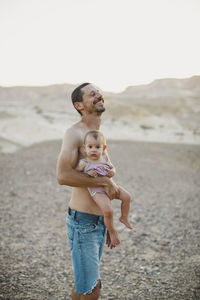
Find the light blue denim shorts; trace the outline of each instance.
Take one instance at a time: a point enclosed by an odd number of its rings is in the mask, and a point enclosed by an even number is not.
[[[106,228],[104,224],[104,220],[103,216],[101,216],[80,212],[69,208],[67,219],[68,239],[71,251],[73,271],[74,271],[74,279],[75,283],[76,293],[86,294],[91,293],[93,289],[97,284],[98,280],[100,279],[99,266],[105,242],[106,234]]]

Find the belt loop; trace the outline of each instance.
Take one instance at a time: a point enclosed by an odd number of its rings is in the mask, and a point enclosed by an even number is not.
[[[98,216],[96,220],[96,225],[98,225],[98,222],[100,217]]]
[[[75,211],[73,216],[73,220],[77,219],[76,218],[77,211]]]

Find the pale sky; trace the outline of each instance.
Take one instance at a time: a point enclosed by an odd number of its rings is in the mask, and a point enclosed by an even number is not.
[[[42,85],[58,83],[73,83],[92,82],[104,90],[117,92],[122,90],[127,86],[148,83],[158,78],[183,78],[195,75],[200,75],[200,0],[0,0],[0,85]]]

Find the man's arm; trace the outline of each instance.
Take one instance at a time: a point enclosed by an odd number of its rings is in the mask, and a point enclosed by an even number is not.
[[[98,177],[94,178],[86,174],[79,172],[75,170],[77,163],[78,159],[79,139],[78,133],[72,129],[68,129],[65,134],[63,142],[61,151],[58,159],[57,166],[57,179],[58,183],[62,185],[66,185],[76,187],[89,187],[87,186],[94,187],[103,186],[106,190],[108,194],[111,199],[115,198],[116,194],[119,190],[115,183],[107,177]]]

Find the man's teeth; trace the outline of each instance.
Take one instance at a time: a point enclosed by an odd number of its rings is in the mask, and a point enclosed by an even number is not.
[[[104,102],[102,99],[101,100],[97,100],[93,102],[94,105],[98,103],[99,103],[103,104]]]

